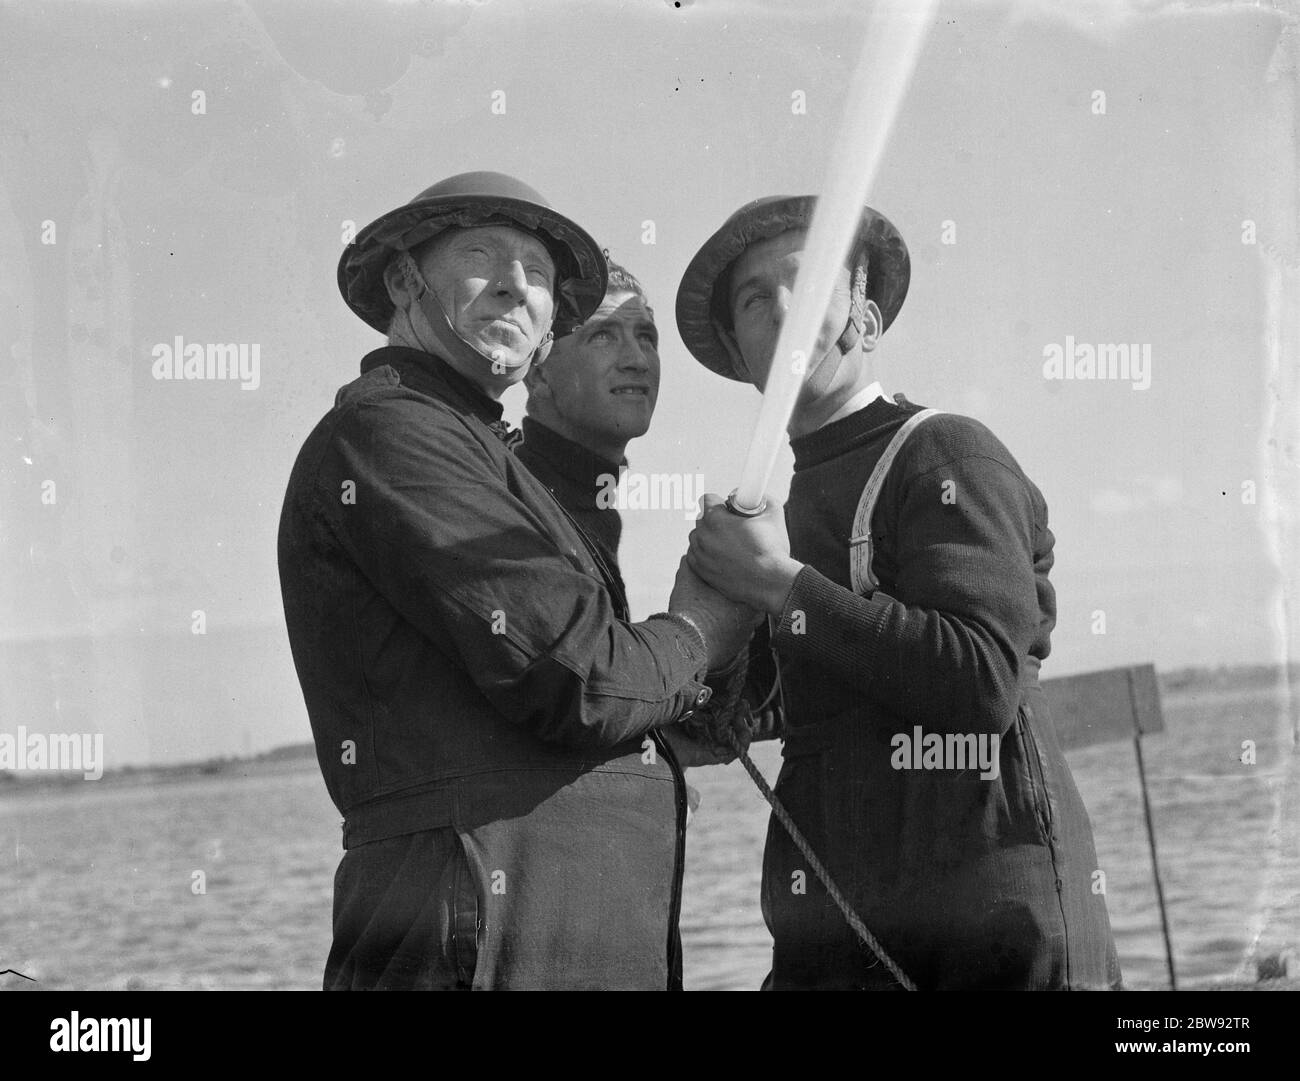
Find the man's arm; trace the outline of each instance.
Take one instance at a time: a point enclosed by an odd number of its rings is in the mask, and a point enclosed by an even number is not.
[[[692,565],[711,584],[734,599],[761,602],[779,619],[773,643],[782,657],[810,665],[855,688],[900,717],[914,716],[937,729],[1002,732],[1012,722],[1018,694],[1019,664],[1039,630],[1040,615],[1033,566],[1034,506],[1028,487],[1016,471],[994,458],[969,452],[918,474],[903,477],[896,528],[898,563],[893,597],[881,591],[863,598],[807,566],[790,566],[780,506],[773,501],[764,515],[746,521],[712,505],[692,537]]]
[[[915,716],[937,730],[1004,732],[1013,720],[1018,699],[1019,667],[1039,629],[1039,606],[1033,568],[1033,508],[1029,490],[1018,475],[996,459],[970,455],[905,481],[897,523],[897,567],[892,596],[879,590],[869,597],[859,596],[807,566],[799,572],[783,604],[774,640],[780,655],[817,666],[852,685],[898,716]]]
[[[399,390],[363,399],[341,411],[315,475],[316,504],[338,542],[386,601],[444,652],[458,657],[464,671],[502,714],[545,739],[582,749],[612,746],[678,718],[698,703],[709,658],[702,642],[672,619],[659,617],[631,625],[617,620],[603,584],[578,568],[533,508],[510,491],[501,472],[476,436],[452,413]],[[339,497],[351,487],[354,502]]]

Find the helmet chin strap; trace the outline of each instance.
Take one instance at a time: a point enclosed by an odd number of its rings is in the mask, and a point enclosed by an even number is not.
[[[866,307],[867,265],[862,252],[854,261],[851,285],[851,301],[849,314],[843,331],[836,341],[841,355],[848,355],[861,341],[865,328]]]
[[[495,375],[522,368],[530,363],[542,364],[548,356],[554,341],[553,333],[549,328],[527,359],[515,362],[505,349],[488,353],[477,348],[458,333],[433,290],[429,288],[409,252],[403,250],[398,256],[400,269],[406,286],[411,292],[421,315],[435,341],[451,354],[451,358],[476,367],[486,360]]]

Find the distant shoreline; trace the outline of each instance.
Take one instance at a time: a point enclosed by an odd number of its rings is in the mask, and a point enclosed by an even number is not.
[[[279,746],[253,756],[223,756],[187,763],[129,766],[105,770],[97,785],[136,785],[166,783],[209,777],[257,775],[299,771],[317,766],[315,748],[311,741]],[[1288,678],[1300,690],[1300,666],[1266,665],[1238,665],[1212,668],[1197,666],[1158,672],[1157,678],[1162,698],[1178,698],[1204,691],[1231,690],[1278,683]],[[0,770],[0,794],[43,791],[87,783],[80,772],[30,772],[21,774]]]
[[[132,786],[174,783],[201,778],[261,775],[304,771],[318,767],[314,744],[304,742],[277,747],[257,755],[216,757],[196,762],[167,765],[126,766],[104,771],[102,777],[92,783],[98,786]],[[25,792],[45,792],[83,786],[88,783],[79,771],[16,774],[0,770],[0,796]]]

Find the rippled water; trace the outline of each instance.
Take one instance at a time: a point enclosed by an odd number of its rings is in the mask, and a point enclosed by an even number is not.
[[[88,783],[0,797],[0,964],[34,976],[42,989],[119,988],[318,988],[329,941],[332,876],[340,854],[338,818],[313,767],[259,768],[255,771],[137,786]],[[1230,975],[1243,958],[1257,917],[1272,903],[1265,889],[1284,743],[1270,691],[1256,690],[1171,696],[1164,702],[1168,732],[1144,743],[1180,978],[1190,982]],[[691,825],[682,924],[688,989],[756,989],[768,967],[771,944],[757,908],[760,861],[767,820],[766,806],[739,765],[690,772],[704,800]],[[1132,746],[1119,743],[1074,754],[1070,761],[1093,819],[1121,960],[1129,985],[1158,986],[1164,978],[1164,958]],[[753,756],[770,778],[779,765],[779,748],[764,744]],[[1242,739],[1256,740],[1259,764],[1250,768],[1239,761]],[[7,975],[0,987],[30,986]]]

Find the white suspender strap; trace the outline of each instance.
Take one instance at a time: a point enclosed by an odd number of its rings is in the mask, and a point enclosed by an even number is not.
[[[860,595],[876,589],[879,583],[871,569],[873,550],[871,534],[871,519],[877,499],[894,459],[913,430],[926,419],[943,411],[935,409],[925,409],[910,417],[897,431],[885,449],[873,470],[862,493],[854,519],[850,539],[850,572],[853,591]]]

